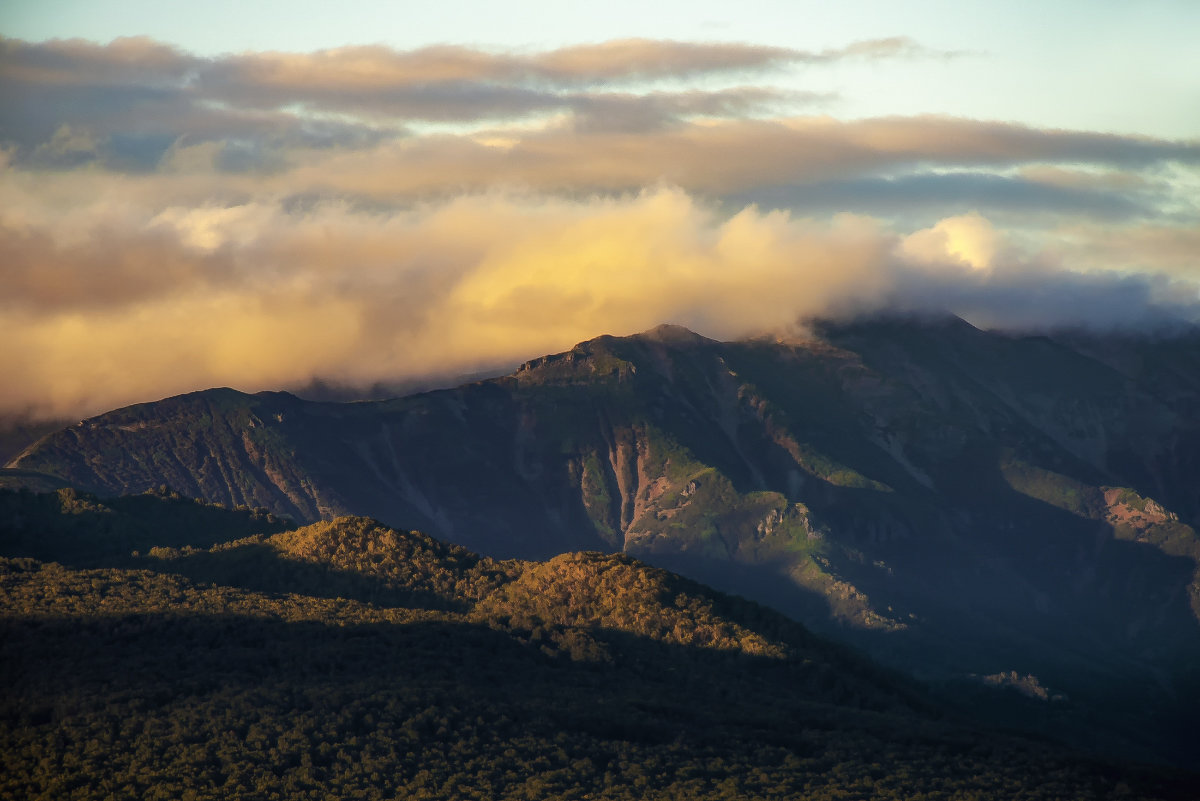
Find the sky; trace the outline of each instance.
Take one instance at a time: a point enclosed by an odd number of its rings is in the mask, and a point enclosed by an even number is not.
[[[601,334],[629,334],[671,321],[717,338],[800,331],[808,318],[889,311],[957,314],[982,327],[1027,331],[1061,327],[1147,329],[1200,320],[1200,12],[1192,0],[1128,2],[605,2],[211,2],[11,0],[0,8],[0,381],[0,416],[73,417],[216,385],[251,391],[324,385],[368,388],[500,370]]]

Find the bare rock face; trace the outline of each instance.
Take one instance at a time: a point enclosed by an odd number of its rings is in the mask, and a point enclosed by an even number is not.
[[[811,341],[716,342],[670,326],[628,338],[602,337],[524,364],[514,375],[388,401],[344,404],[307,402],[288,394],[212,390],[113,411],[48,436],[9,467],[112,493],[137,493],[159,485],[225,505],[263,507],[303,523],[346,513],[369,515],[399,528],[420,529],[494,557],[545,558],[579,549],[628,553],[766,603],[929,678],[1030,674],[1071,698],[1104,698],[1113,686],[1140,687],[1130,707],[1162,710],[1164,731],[1186,712],[1171,699],[1200,699],[1200,544],[1200,336],[1193,332],[1166,339],[1088,336],[1020,337],[980,331],[961,321],[880,320],[846,325],[818,325]]]

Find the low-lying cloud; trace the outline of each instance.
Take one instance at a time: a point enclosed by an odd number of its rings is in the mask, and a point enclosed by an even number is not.
[[[957,311],[984,325],[1135,324],[1164,313],[1196,318],[1196,281],[1078,272],[1022,252],[978,214],[946,219],[928,229],[899,233],[875,218],[845,215],[819,220],[749,206],[731,215],[678,189],[664,187],[635,195],[577,200],[501,193],[466,196],[387,213],[367,212],[334,201],[291,213],[281,203],[258,201],[241,206],[127,210],[122,224],[109,215],[72,244],[58,246],[46,231],[8,224],[4,249],[21,257],[5,261],[3,282],[10,289],[0,307],[0,372],[7,377],[0,395],[0,412],[52,416],[82,414],[206,386],[227,385],[252,390],[304,385],[315,378],[342,384],[363,385],[504,366],[604,333],[628,334],[669,320],[721,339],[793,327],[802,317],[886,309]]]

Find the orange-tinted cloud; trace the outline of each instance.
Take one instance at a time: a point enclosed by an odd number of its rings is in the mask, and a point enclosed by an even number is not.
[[[113,231],[58,254],[53,282],[84,281],[81,290],[57,294],[38,282],[38,266],[24,259],[5,276],[23,289],[0,314],[0,334],[8,344],[0,369],[9,379],[0,397],[0,410],[58,414],[89,411],[199,386],[229,384],[254,389],[300,384],[315,376],[359,384],[515,362],[605,332],[630,333],[670,319],[725,337],[749,332],[764,324],[784,326],[835,301],[849,284],[861,295],[876,280],[871,269],[887,251],[889,237],[871,222],[846,218],[826,225],[748,209],[728,219],[677,190],[664,189],[634,197],[581,202],[495,195],[469,197],[380,218],[335,205],[294,216],[277,207],[246,209],[257,225],[252,236],[239,229],[239,218],[222,209],[169,214],[133,230]],[[148,232],[158,247],[153,258],[134,259]],[[106,277],[99,298],[85,289],[92,273]],[[130,260],[118,268],[103,262],[96,249]],[[45,236],[24,235],[46,249]]]
[[[946,218],[929,228],[917,231],[904,238],[900,245],[900,252],[906,257],[919,263],[936,264],[947,262],[956,262],[979,270],[990,269],[995,262],[1000,246],[1000,236],[990,221],[975,212],[964,215]]]
[[[328,201],[299,212],[267,200],[232,206],[145,208],[116,218],[98,206],[91,212],[105,225],[88,233],[85,211],[76,212],[71,244],[57,245],[52,221],[9,223],[7,248],[31,254],[7,264],[5,284],[18,288],[0,309],[1,412],[31,412],[43,416],[97,412],[122,404],[217,384],[255,390],[303,385],[314,378],[361,385],[507,365],[604,333],[626,334],[671,321],[719,338],[792,327],[801,317],[886,307],[959,310],[991,323],[1051,324],[1056,318],[1098,322],[1153,312],[1163,299],[1148,282],[1122,283],[1046,263],[1027,262],[979,215],[949,219],[907,238],[874,219],[844,215],[818,221],[750,207],[727,213],[679,189],[663,188],[634,195],[572,199],[526,194],[484,193],[383,212]]]

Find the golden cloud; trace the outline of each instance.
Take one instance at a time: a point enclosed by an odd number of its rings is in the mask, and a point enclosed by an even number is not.
[[[872,221],[848,217],[821,224],[749,208],[727,218],[677,189],[660,189],[635,196],[579,201],[504,195],[475,195],[380,218],[333,203],[306,215],[290,215],[277,206],[161,212],[135,231],[104,231],[104,242],[59,252],[54,283],[88,279],[103,258],[130,258],[149,229],[161,247],[123,270],[102,266],[108,304],[83,291],[57,297],[30,283],[40,268],[30,261],[9,269],[9,277],[27,282],[19,304],[0,311],[0,334],[7,344],[0,369],[7,378],[0,409],[58,415],[90,411],[214,384],[255,390],[303,383],[313,376],[348,382],[369,382],[408,376],[451,373],[519,361],[603,333],[630,333],[669,320],[727,337],[785,325],[837,303],[852,286],[856,297],[868,296],[884,279],[876,270],[892,240]],[[256,235],[246,237],[245,220],[254,219]],[[158,270],[170,279],[155,284]]]
[[[1001,246],[1001,238],[992,223],[977,212],[942,219],[933,226],[910,234],[901,241],[899,250],[902,254],[918,263],[937,264],[949,261],[958,262],[975,269],[989,269],[994,263]]]
[[[1010,255],[987,219],[978,215],[950,218],[905,238],[877,220],[845,214],[819,221],[749,206],[730,214],[676,187],[619,196],[574,198],[492,191],[380,212],[330,200],[297,212],[278,200],[254,200],[238,205],[138,205],[132,192],[117,215],[101,202],[79,204],[67,216],[66,242],[59,242],[50,204],[26,203],[19,226],[0,216],[8,250],[28,255],[3,263],[5,285],[16,288],[1,306],[0,411],[50,416],[95,413],[115,406],[214,385],[230,385],[249,391],[304,385],[315,377],[354,386],[507,366],[603,333],[628,334],[670,321],[722,339],[792,327],[803,317],[882,307],[965,309],[1001,325],[1008,306],[1021,307],[1022,321],[1036,324],[1046,314],[1059,315],[1081,289],[1137,310],[1153,299],[1129,303],[1127,286],[1098,285],[1068,270],[1001,265]],[[1055,299],[1047,311],[1026,311],[1023,299],[1034,295]]]

